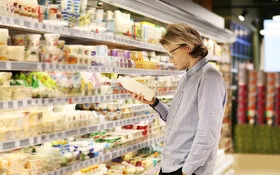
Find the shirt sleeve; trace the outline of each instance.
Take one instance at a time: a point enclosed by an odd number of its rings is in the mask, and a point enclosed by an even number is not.
[[[167,117],[169,109],[170,108],[165,105],[160,101],[159,102],[153,109],[159,113],[161,119],[166,122]]]
[[[198,115],[199,119],[198,122],[198,126],[193,143],[188,156],[184,164],[182,171],[188,175],[191,175],[197,169],[205,164],[211,152],[218,142],[219,139],[222,122],[224,111],[226,92],[226,87],[223,80],[221,76],[218,72],[211,72],[204,76],[202,80],[198,89]]]

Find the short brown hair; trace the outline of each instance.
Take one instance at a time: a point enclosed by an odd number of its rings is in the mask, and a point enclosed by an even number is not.
[[[199,56],[205,57],[208,53],[208,49],[204,46],[203,41],[199,33],[194,29],[186,24],[180,23],[178,24],[172,24],[168,25],[166,32],[162,37],[159,42],[164,46],[164,45],[168,45],[172,44],[177,45],[185,45],[185,44],[192,48],[192,52],[189,54],[193,57],[196,58]]]

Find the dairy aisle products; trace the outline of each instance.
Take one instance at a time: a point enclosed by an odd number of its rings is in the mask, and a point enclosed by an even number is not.
[[[107,45],[73,45],[67,44],[64,40],[60,40],[60,35],[56,34],[44,34],[44,36],[37,34],[11,34],[11,45],[7,45],[8,41],[9,33],[8,29],[0,29],[0,52],[0,59],[10,61],[33,62],[42,62],[60,64],[82,65],[91,66],[104,66],[122,68],[139,68],[144,69],[167,70],[174,70],[175,68],[172,64],[168,62],[168,56],[162,55],[158,55],[152,51],[140,51],[117,49],[109,49]]]
[[[44,144],[40,146],[32,147],[6,153],[0,153],[0,164],[2,165],[0,169],[2,173],[8,173],[22,172],[31,173],[37,175],[70,165],[77,162],[100,156],[120,148],[125,148],[155,136],[160,136],[163,130],[151,131],[158,126],[155,119],[151,122],[147,121],[136,124],[131,127],[127,126],[119,127],[114,129],[88,134],[80,137],[65,139],[67,140],[59,140]]]
[[[109,7],[107,11],[107,9],[103,9],[99,7],[95,8],[95,7],[88,6],[88,0],[72,0],[50,1],[43,0],[39,1],[34,0],[28,3],[23,0],[8,0],[10,1],[0,0],[0,15],[20,17],[48,24],[60,26],[65,26],[80,30],[91,31],[97,33],[104,32],[113,33],[117,35],[121,35],[147,42],[157,44],[159,39],[165,31],[165,28],[163,26],[159,26],[151,22],[134,20],[131,14],[126,12],[123,12],[119,10],[111,11]]]
[[[96,164],[72,173],[69,173],[69,175],[83,175],[87,174],[92,175],[102,175],[106,174],[110,175],[125,174],[136,175],[144,173],[144,172],[160,165],[160,155],[162,151],[162,145],[159,143],[155,144],[154,144],[149,147],[144,148],[138,151],[131,152],[105,163],[106,164]]]
[[[21,72],[17,73],[1,72],[0,75],[0,89],[2,89],[0,95],[0,99],[8,101],[9,100],[21,100],[35,98],[49,98],[54,97],[77,96],[93,96],[111,94],[123,94],[128,92],[121,86],[119,81],[109,74],[102,74],[86,72],[80,73],[54,72],[46,73],[48,72],[35,72],[25,73]],[[138,81],[145,83],[145,85],[153,89],[153,91],[160,93],[174,93],[180,77],[164,76],[155,78],[150,76],[135,76],[134,78]]]

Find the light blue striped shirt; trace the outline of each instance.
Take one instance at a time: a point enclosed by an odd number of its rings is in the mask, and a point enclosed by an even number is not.
[[[169,108],[160,102],[154,108],[160,115],[163,120],[166,121],[165,142],[164,151],[162,157],[162,171],[168,173],[183,167],[183,172],[189,175],[193,173],[197,175],[208,175],[213,174],[220,135],[226,99],[226,86],[220,73],[211,65],[207,64],[207,60],[203,58],[192,67],[183,75],[181,79],[170,108]]]

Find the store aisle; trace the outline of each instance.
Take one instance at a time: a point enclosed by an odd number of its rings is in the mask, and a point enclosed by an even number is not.
[[[234,162],[235,174],[238,175],[280,175],[280,155],[265,155],[239,154],[235,154],[234,157],[235,161]]]

